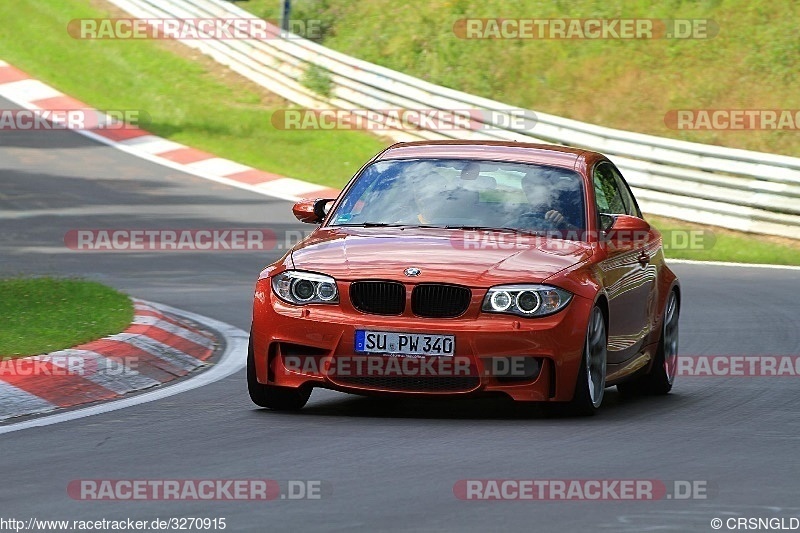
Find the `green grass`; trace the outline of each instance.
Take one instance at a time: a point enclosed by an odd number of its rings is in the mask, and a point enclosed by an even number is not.
[[[370,157],[385,146],[385,142],[362,132],[288,131],[274,128],[270,121],[274,110],[287,107],[284,102],[233,76],[220,75],[220,68],[213,65],[210,60],[192,61],[201,55],[186,48],[180,56],[174,51],[179,48],[175,43],[135,40],[75,40],[66,32],[69,20],[85,17],[103,17],[109,15],[89,6],[87,0],[48,0],[41,2],[0,2],[0,57],[60,90],[97,108],[142,110],[148,113],[153,121],[144,128],[158,135],[271,172],[333,186],[341,185]]]
[[[68,348],[126,330],[133,318],[133,304],[127,296],[111,288],[95,282],[73,279],[33,278],[0,279],[0,357],[15,357],[40,354]]]
[[[677,220],[649,215],[646,219],[663,233],[666,258],[687,259],[702,261],[721,261],[764,264],[800,265],[800,242],[787,239],[753,235],[710,226],[695,224]]]
[[[675,109],[795,109],[800,108],[800,68],[800,44],[796,27],[800,11],[800,2],[756,0],[669,0],[661,2],[646,0],[527,0],[515,2],[487,2],[483,0],[409,1],[294,0],[292,18],[322,20],[325,46],[432,82],[513,105],[610,127],[694,141],[790,155],[800,153],[800,135],[795,131],[741,131],[694,132],[670,130],[663,121],[667,111]],[[711,39],[584,40],[491,40],[458,38],[453,31],[455,21],[466,18],[604,18],[713,19],[720,31]],[[236,4],[263,17],[279,18],[281,2],[274,0],[251,0]]]
[[[327,70],[325,70],[315,65],[310,65],[306,71],[301,83],[306,87],[325,97],[329,97],[331,92],[332,85],[332,81]]]
[[[799,77],[800,45],[795,28],[800,9],[798,3],[757,0],[673,0],[654,4],[644,0],[573,0],[569,2],[544,0],[493,3],[480,0],[408,1],[294,0],[291,19],[321,20],[324,32],[320,43],[341,52],[452,88],[527,108],[606,126],[705,143],[793,155],[800,153],[800,135],[795,132],[680,132],[667,128],[663,120],[668,110],[689,108],[794,109],[800,107]],[[622,18],[711,19],[719,26],[719,34],[708,40],[468,40],[457,38],[452,30],[455,20],[470,18]],[[704,247],[693,249],[672,248],[666,252],[670,258],[785,264],[800,264],[800,243],[786,239],[774,239],[650,216],[664,230],[701,231],[706,238]],[[280,1],[250,0],[237,4],[264,18],[280,18]]]

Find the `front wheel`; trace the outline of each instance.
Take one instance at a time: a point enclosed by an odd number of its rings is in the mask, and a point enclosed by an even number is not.
[[[607,338],[606,325],[603,314],[600,308],[596,306],[591,311],[589,320],[581,365],[578,373],[574,395],[572,400],[566,404],[550,404],[556,412],[571,415],[587,416],[596,414],[602,403],[605,389],[607,361]]]
[[[643,395],[667,395],[671,390],[673,385],[677,367],[679,329],[678,331],[679,311],[678,298],[676,293],[673,289],[668,297],[663,318],[661,336],[659,341],[655,360],[650,371],[646,374],[634,380],[617,385],[618,391],[624,396]]]
[[[251,332],[248,351],[247,366],[247,375],[248,391],[251,399],[257,406],[277,410],[298,410],[305,406],[310,396],[311,390],[305,387],[295,388],[282,387],[271,385],[267,385],[259,383],[256,376],[252,332]]]

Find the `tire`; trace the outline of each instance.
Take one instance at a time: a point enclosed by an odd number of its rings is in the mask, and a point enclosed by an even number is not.
[[[655,360],[649,372],[629,382],[617,384],[619,393],[626,397],[648,395],[666,395],[671,391],[674,381],[677,365],[678,343],[679,334],[678,325],[680,312],[676,291],[672,290],[666,302],[660,337]]]
[[[252,330],[251,332],[248,350],[247,367],[247,375],[248,391],[252,402],[260,407],[268,408],[274,410],[298,410],[305,406],[310,396],[311,389],[306,387],[292,388],[261,384],[257,381],[255,366]]]
[[[602,403],[605,388],[607,357],[607,330],[605,320],[601,309],[596,306],[591,310],[581,364],[577,377],[574,395],[571,402],[546,404],[552,413],[560,415],[577,416],[591,416],[597,413]]]

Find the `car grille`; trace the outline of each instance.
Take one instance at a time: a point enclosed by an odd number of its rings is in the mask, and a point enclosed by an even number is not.
[[[420,284],[412,291],[412,311],[416,316],[435,318],[450,318],[460,316],[468,309],[471,299],[471,292],[469,288],[455,285],[441,284]]]
[[[393,376],[339,376],[334,379],[342,385],[370,389],[404,392],[464,392],[473,390],[479,386],[481,380],[476,376],[439,376],[417,377]]]
[[[355,308],[366,313],[384,315],[401,315],[405,307],[405,286],[399,282],[383,281],[358,281],[352,283],[349,290],[351,301]]]
[[[412,293],[412,311],[416,316],[432,318],[451,318],[460,316],[467,311],[471,300],[471,292],[469,288],[456,285],[427,283],[416,286]],[[390,281],[358,281],[352,283],[350,287],[350,297],[354,307],[360,311],[371,314],[388,315],[397,315],[402,314],[405,308],[405,302],[406,296],[405,287],[402,283]]]

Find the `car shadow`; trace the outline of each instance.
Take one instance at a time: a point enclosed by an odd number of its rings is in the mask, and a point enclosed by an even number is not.
[[[265,416],[341,417],[356,418],[442,420],[541,420],[562,419],[581,420],[589,423],[593,421],[626,420],[656,416],[663,412],[684,408],[691,403],[690,396],[675,394],[664,396],[644,396],[632,398],[623,397],[614,389],[607,389],[601,410],[594,416],[575,416],[543,403],[520,403],[504,397],[444,398],[410,398],[394,396],[374,396],[343,395],[315,402],[312,394],[312,402],[300,411],[285,412],[262,409],[255,411]]]

